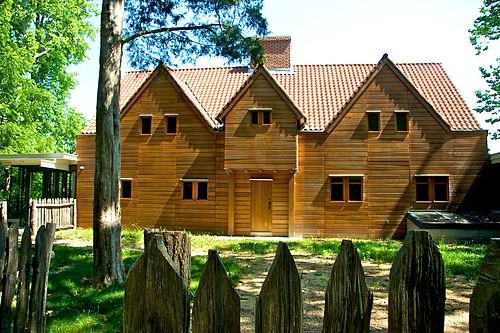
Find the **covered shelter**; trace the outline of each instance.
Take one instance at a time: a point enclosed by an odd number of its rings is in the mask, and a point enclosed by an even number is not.
[[[62,153],[56,154],[16,154],[0,155],[0,161],[3,171],[0,175],[0,179],[3,179],[2,190],[4,199],[8,204],[8,217],[10,222],[18,221],[22,224],[27,221],[30,202],[31,199],[76,198],[76,181],[77,155]]]

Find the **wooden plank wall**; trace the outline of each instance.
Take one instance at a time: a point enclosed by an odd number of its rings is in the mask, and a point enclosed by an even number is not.
[[[251,171],[234,171],[235,173],[235,229],[235,235],[249,235],[251,232],[251,220],[250,216],[251,208],[251,178],[272,178],[272,236],[288,236],[289,202],[289,196],[288,183],[293,174],[287,171],[281,171],[268,173]]]
[[[296,152],[297,146],[296,140],[297,132],[297,119],[295,115],[267,80],[261,74],[235,105],[225,118],[225,168],[235,169],[292,170],[296,168],[297,164]],[[272,108],[271,117],[272,125],[252,125],[249,108]]]
[[[316,234],[325,237],[400,237],[405,234],[404,215],[408,209],[438,209],[457,208],[474,196],[471,189],[487,163],[486,132],[447,132],[432,115],[389,68],[385,67],[330,134],[323,139],[317,134],[302,133],[299,138],[299,172],[296,178],[295,232],[299,235],[312,236]],[[415,204],[415,174],[436,174],[450,174],[450,202],[443,204]],[[329,174],[364,174],[364,202],[330,202],[330,183]],[[396,132],[395,110],[409,110],[409,132]],[[380,133],[369,133],[366,114],[367,110],[380,110]],[[320,175],[318,168],[322,163],[325,167]]]
[[[448,132],[443,127],[389,68],[385,67],[331,133],[300,133],[297,140],[296,117],[265,77],[259,76],[226,117],[225,133],[212,133],[172,84],[166,74],[160,73],[136,100],[122,119],[122,178],[133,178],[132,199],[122,199],[124,227],[163,227],[224,234],[228,232],[229,173],[235,176],[234,234],[250,235],[250,177],[273,178],[273,235],[287,235],[290,229],[294,235],[324,237],[398,237],[404,235],[404,215],[408,209],[434,209],[461,208],[477,199],[478,176],[487,165],[486,132]],[[94,135],[81,135],[76,139],[80,165],[85,168],[78,171],[78,226],[92,226],[92,216]],[[450,174],[450,202],[442,204],[415,204],[415,174]],[[364,174],[364,202],[330,202],[330,174]],[[209,200],[204,202],[181,200],[181,178],[209,178]],[[273,108],[271,126],[251,126],[248,108]],[[366,110],[380,110],[381,133],[368,133]],[[409,132],[396,132],[394,110],[409,110]],[[165,113],[178,113],[178,134],[169,136],[165,133]],[[153,135],[140,135],[140,114],[152,114]],[[294,201],[289,198],[289,182],[297,165],[298,169],[294,182]],[[290,202],[294,202],[293,213],[289,212]],[[289,228],[288,222],[292,217],[295,223]]]
[[[78,135],[76,139],[76,145],[78,156],[76,195],[78,204],[77,209],[77,223],[78,227],[92,227],[93,209],[94,172],[95,168],[95,135]]]

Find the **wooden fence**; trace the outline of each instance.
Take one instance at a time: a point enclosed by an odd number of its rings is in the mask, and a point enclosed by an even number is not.
[[[30,202],[30,226],[35,233],[40,226],[50,223],[55,224],[57,229],[61,229],[76,228],[77,222],[77,201],[73,198],[51,198],[47,199],[32,199]]]
[[[36,236],[34,256],[32,259],[32,243],[30,227],[25,227],[22,234],[20,250],[18,250],[18,243],[19,233],[17,224],[12,224],[9,230],[3,222],[0,226],[0,283],[2,297],[0,303],[0,332],[4,333],[16,332],[38,332],[42,333],[46,332],[46,310],[47,286],[51,255],[56,226],[50,223],[39,228]]]
[[[172,260],[176,246],[164,246],[168,239],[186,239],[172,234],[181,232],[160,232],[155,234],[147,230],[149,242],[144,253],[131,267],[125,287],[124,332],[188,332],[190,327],[189,292],[176,264]],[[389,321],[388,332],[444,332],[445,281],[443,261],[440,252],[426,231],[410,231],[394,261],[390,274],[388,317]],[[373,295],[366,286],[363,269],[356,249],[351,241],[344,240],[332,269],[325,296],[325,307],[323,321],[323,332],[369,332]],[[273,262],[256,300],[255,319],[255,332],[303,332],[302,290],[300,276],[286,243],[280,242]],[[191,328],[193,333],[202,332],[240,332],[240,298],[232,286],[227,273],[216,251],[210,250],[193,303]],[[471,300],[470,326],[471,332],[495,332],[500,326],[499,318],[500,305],[497,298],[500,293],[500,240],[494,240],[482,266],[479,280]],[[184,260],[191,260],[185,256],[191,249],[183,249]]]

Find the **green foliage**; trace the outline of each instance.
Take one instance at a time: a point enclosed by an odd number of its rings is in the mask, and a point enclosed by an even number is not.
[[[75,152],[74,141],[76,134],[80,133],[85,123],[84,117],[68,106],[69,95],[75,84],[75,74],[68,71],[68,67],[84,60],[88,45],[85,39],[94,35],[94,28],[87,20],[96,14],[93,6],[86,0],[70,0],[66,1],[52,0],[37,1],[31,0],[7,0],[0,3],[0,153]]]
[[[124,33],[124,41],[128,42],[127,49],[132,67],[146,68],[156,65],[160,61],[170,65],[178,63],[194,62],[198,57],[207,55],[224,57],[230,62],[250,60],[254,63],[263,63],[263,49],[254,36],[267,34],[267,21],[262,15],[263,0],[198,0],[194,1],[178,0],[130,0],[125,3],[126,27]]]
[[[497,41],[500,37],[500,1],[496,0],[485,0],[480,10],[480,15],[474,22],[474,27],[468,31],[471,33],[470,40],[475,47],[478,55],[488,50],[490,42]],[[500,122],[499,112],[500,108],[500,58],[496,58],[496,64],[491,65],[487,68],[481,67],[480,69],[482,77],[484,78],[489,88],[483,91],[476,91],[479,106],[475,110],[481,113],[487,113],[492,116],[485,120],[492,125]],[[491,135],[493,139],[500,139],[500,129],[495,130]]]

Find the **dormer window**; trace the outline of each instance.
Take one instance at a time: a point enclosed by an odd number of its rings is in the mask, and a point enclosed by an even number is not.
[[[395,111],[396,119],[396,131],[401,132],[407,132],[409,127],[408,124],[409,115],[409,111],[407,110],[397,110]]]
[[[148,114],[142,114],[141,116],[140,114],[141,122],[141,134],[150,135],[152,132],[152,115]]]
[[[260,108],[258,109],[251,109],[249,110],[251,118],[251,124],[254,125],[270,125],[271,123],[271,113],[272,109],[270,108]]]
[[[169,134],[176,134],[177,132],[177,114],[165,114],[166,128],[166,133]]]

